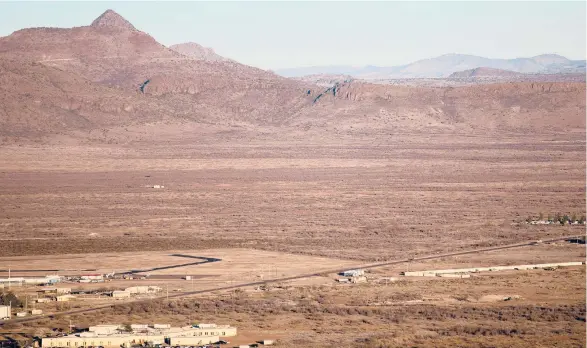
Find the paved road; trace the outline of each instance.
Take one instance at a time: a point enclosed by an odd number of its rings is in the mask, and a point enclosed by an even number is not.
[[[429,260],[447,257],[478,253],[482,252],[507,249],[528,246],[536,244],[536,241],[524,242],[499,246],[461,251],[442,254],[436,254],[413,258],[358,265],[341,269],[324,270],[317,273],[312,273],[294,276],[247,283],[201,290],[179,293],[150,299],[131,302],[136,303],[147,302],[159,299],[188,297],[194,295],[241,288],[280,282],[307,278],[317,276],[327,273],[339,273],[345,270],[358,268],[363,269],[367,269],[410,262]],[[32,322],[46,318],[52,318],[63,315],[70,315],[91,312],[113,307],[117,304],[109,304],[96,307],[67,311],[36,317],[17,318],[4,321],[0,321],[0,326],[6,323],[11,322],[17,323]],[[552,242],[582,237],[582,235],[569,236],[543,240],[544,243]]]
[[[204,257],[182,254],[172,254],[169,256],[181,257],[186,258],[197,259],[201,261],[197,261],[189,263],[157,267],[146,269],[138,269],[126,271],[115,273],[117,275],[128,275],[140,273],[147,273],[153,271],[164,270],[189,266],[214,262],[223,261],[217,258]],[[78,271],[91,272],[96,271],[96,269],[83,269],[79,270],[65,269],[36,269],[30,270],[11,269],[12,272],[71,272],[80,272]],[[9,269],[0,269],[0,272],[9,272]]]
[[[189,258],[201,260],[194,262],[175,265],[157,267],[146,269],[131,270],[129,271],[117,273],[115,274],[122,275],[128,274],[147,273],[152,271],[165,270],[175,268],[179,268],[183,267],[196,265],[214,262],[222,261],[221,259],[215,258],[203,257],[181,254],[171,254],[170,256]]]

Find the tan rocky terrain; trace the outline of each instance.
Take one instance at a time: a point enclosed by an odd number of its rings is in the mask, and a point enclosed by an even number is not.
[[[67,254],[84,259],[84,268],[97,267],[103,255],[120,253],[137,264],[119,266],[115,258],[103,261],[104,268],[142,267],[142,259],[155,263],[166,251],[179,250],[199,256],[214,248],[228,261],[217,268],[245,272],[249,264],[260,270],[274,262],[284,274],[297,268],[309,273],[329,266],[398,259],[583,234],[585,225],[532,225],[524,220],[557,214],[585,216],[585,82],[496,82],[458,86],[385,85],[323,76],[298,81],[231,61],[200,59],[166,48],[110,10],[87,26],[68,29],[44,28],[22,29],[0,40],[0,263],[32,260],[36,268],[64,257],[54,265],[78,263]],[[212,292],[208,297],[122,305],[100,312],[43,318],[34,323],[0,325],[0,335],[17,339],[53,333],[52,328],[66,328],[71,318],[77,327],[110,322],[168,322],[178,326],[193,319],[237,325],[240,333],[234,342],[245,343],[264,338],[277,338],[281,347],[406,347],[585,346],[585,267],[552,271],[534,270],[508,274],[475,275],[469,279],[402,280],[394,283],[337,284],[334,274],[321,274],[289,283],[273,291],[249,288],[229,293]],[[420,269],[529,262],[560,262],[585,258],[584,246],[562,241],[463,257],[438,259],[406,266]],[[50,311],[92,307],[95,302],[81,300],[66,304],[47,304]],[[369,276],[398,276],[405,264],[375,269]],[[227,280],[225,274],[197,283],[198,288],[217,285],[215,279]],[[503,295],[520,296],[503,302]],[[246,249],[246,262],[237,257]]]
[[[498,84],[481,87],[437,88],[398,87],[351,81],[330,88],[305,81],[290,80],[265,71],[230,61],[209,61],[183,55],[165,47],[112,11],[107,11],[88,26],[69,29],[43,28],[24,29],[0,39],[0,58],[3,78],[10,82],[3,85],[2,131],[4,143],[14,137],[48,140],[58,134],[86,141],[89,133],[104,129],[116,131],[117,127],[133,126],[137,129],[162,124],[170,131],[175,125],[179,133],[189,125],[193,129],[215,128],[224,131],[228,126],[233,132],[258,133],[275,132],[275,137],[308,135],[314,136],[323,129],[323,136],[335,138],[346,132],[368,136],[408,129],[420,132],[468,132],[472,130],[529,132],[542,131],[565,131],[585,128],[585,83],[540,83]],[[99,141],[107,141],[112,138],[89,137]]]
[[[478,67],[480,68],[470,69],[452,73],[448,78],[456,78],[479,77],[498,76],[502,77],[513,76],[518,76],[523,74],[514,71],[499,69],[483,67]]]
[[[176,52],[186,56],[191,57],[202,60],[211,61],[225,61],[230,60],[217,54],[212,48],[207,48],[193,42],[177,44],[168,47],[172,50]]]
[[[107,11],[89,26],[69,29],[41,28],[20,30],[7,37],[0,38],[0,59],[4,61],[2,74],[8,76],[12,83],[6,87],[5,99],[13,101],[4,104],[4,113],[10,116],[20,111],[20,104],[13,102],[23,97],[31,99],[31,105],[40,99],[46,99],[41,110],[62,108],[61,113],[70,118],[92,118],[87,115],[106,110],[117,115],[115,125],[143,124],[154,121],[166,121],[169,115],[173,115],[174,123],[180,124],[187,119],[197,123],[209,123],[228,124],[241,122],[242,115],[246,114],[250,121],[260,118],[288,117],[311,99],[305,95],[306,90],[297,83],[262,70],[231,62],[212,62],[186,57],[163,46],[147,34],[136,30],[131,24],[112,11]],[[20,115],[19,122],[31,124],[33,129],[42,129],[46,135],[76,130],[97,129],[105,122],[88,122],[74,126],[68,123],[56,128],[51,122],[39,124]],[[67,97],[74,105],[73,109],[63,105],[63,101],[48,97],[60,86],[55,86],[45,75],[54,76],[63,82],[80,93],[67,93]],[[127,102],[102,105],[104,100],[116,93]],[[7,134],[18,130],[20,126],[4,123],[3,133]],[[22,68],[32,64],[41,65],[34,74],[32,69]],[[36,79],[42,79],[34,90],[28,83]],[[134,113],[143,115],[140,121],[132,117]],[[146,104],[154,106],[141,109]],[[49,119],[49,110],[44,118]]]

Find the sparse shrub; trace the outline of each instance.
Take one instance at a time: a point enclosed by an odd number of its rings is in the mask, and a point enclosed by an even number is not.
[[[13,307],[22,307],[23,305],[22,301],[13,293],[11,292],[7,292],[5,293],[1,293],[0,296],[0,305],[10,305]]]
[[[559,222],[560,222],[562,217],[560,213],[556,213],[554,217],[554,221]]]

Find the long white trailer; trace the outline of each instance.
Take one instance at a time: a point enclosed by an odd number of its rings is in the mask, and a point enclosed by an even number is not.
[[[550,263],[544,264],[522,265],[504,266],[482,267],[471,268],[453,269],[438,270],[416,271],[402,272],[401,274],[405,276],[425,276],[432,277],[439,276],[443,274],[451,274],[484,272],[493,271],[516,270],[521,270],[540,269],[552,267],[559,267],[580,266],[585,264],[584,260],[574,262]]]

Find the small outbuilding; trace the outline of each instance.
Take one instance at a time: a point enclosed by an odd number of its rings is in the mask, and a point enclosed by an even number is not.
[[[345,277],[354,277],[363,276],[364,274],[364,270],[360,269],[355,269],[357,270],[351,270],[343,271],[340,275],[344,276]]]
[[[56,296],[56,301],[61,302],[65,302],[71,300],[75,298],[73,295],[65,294],[66,295],[62,295]]]
[[[131,297],[131,293],[128,291],[124,291],[116,290],[112,292],[112,297],[115,298],[129,298]]]
[[[357,276],[359,277],[355,277],[351,278],[351,282],[354,283],[365,283],[367,282],[367,278],[364,276]]]

